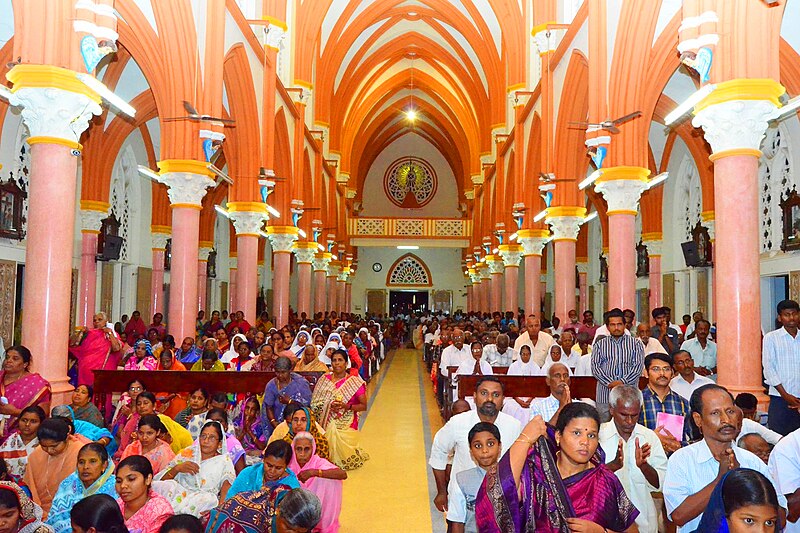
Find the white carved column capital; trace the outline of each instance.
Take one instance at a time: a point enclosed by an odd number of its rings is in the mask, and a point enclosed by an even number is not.
[[[481,280],[487,280],[491,279],[490,269],[489,269],[488,265],[482,263],[482,264],[476,266],[477,271],[479,274]]]
[[[516,244],[518,245],[501,245],[499,248],[499,252],[502,258],[505,267],[518,267],[522,258],[523,252],[523,246]]]
[[[209,258],[210,253],[213,251],[213,248],[207,247],[199,247],[198,254],[198,260],[202,262],[207,262]]]
[[[663,249],[663,240],[647,240],[642,242],[646,246],[648,255],[650,257],[657,257],[662,255]]]
[[[81,209],[80,213],[81,233],[90,233],[99,234],[102,224],[102,220],[108,217],[108,210],[102,211],[90,209]]]
[[[89,127],[89,121],[93,115],[100,115],[103,111],[98,102],[86,95],[54,87],[33,87],[23,86],[14,92],[9,99],[10,105],[22,107],[21,115],[31,137],[49,137],[61,139],[78,144],[81,134]]]
[[[497,255],[489,255],[485,257],[485,261],[491,274],[502,274],[504,271],[504,266],[503,261],[501,257]]]
[[[595,191],[602,193],[608,205],[607,215],[622,214],[637,215],[641,195],[648,187],[647,177],[650,173],[648,169],[633,167],[613,167],[603,171],[602,177],[595,183]]]
[[[232,270],[238,270],[238,258],[236,257],[230,257],[229,260],[229,269]]]
[[[584,216],[571,216],[559,216],[549,217],[545,220],[551,227],[554,241],[563,240],[572,240],[576,242],[580,227],[584,220]]]
[[[266,212],[242,211],[229,211],[229,216],[235,228],[237,236],[259,236],[263,225],[267,217]]]
[[[314,248],[304,247],[298,247],[297,245],[305,243],[294,242],[293,254],[294,253],[298,264],[311,264],[315,261],[316,249],[316,243],[310,243],[314,244]]]
[[[775,104],[769,100],[731,100],[708,106],[698,111],[692,122],[693,127],[702,127],[704,136],[710,145],[714,154],[739,149],[745,149],[760,151],[760,147],[770,120],[776,109]]]
[[[587,262],[577,262],[576,264],[577,270],[579,274],[584,274],[584,275],[588,274],[588,268],[589,266]]]
[[[166,172],[160,174],[159,181],[168,187],[168,196],[172,205],[195,206],[199,208],[208,188],[214,186],[215,182],[206,175],[190,172]]]
[[[329,264],[332,259],[330,254],[326,252],[316,254],[312,263],[314,271],[322,271],[327,273]]]
[[[290,233],[269,233],[268,237],[274,254],[284,252],[288,253],[292,251],[294,241],[297,240],[297,235]]]
[[[154,231],[151,235],[151,246],[153,250],[157,250],[162,251],[166,249],[167,241],[171,238],[171,233],[161,232],[156,232]]]

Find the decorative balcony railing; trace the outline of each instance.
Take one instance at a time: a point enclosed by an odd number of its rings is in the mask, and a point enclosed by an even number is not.
[[[463,219],[407,218],[375,218],[359,217],[348,219],[348,227],[350,236],[354,238],[422,238],[451,239],[464,239],[471,236],[472,226],[472,221]]]

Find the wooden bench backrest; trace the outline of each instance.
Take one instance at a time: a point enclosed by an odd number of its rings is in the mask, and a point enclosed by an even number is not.
[[[546,382],[546,376],[515,376],[497,375],[504,388],[504,396],[509,397],[546,397],[550,395],[550,390]],[[597,382],[595,378],[590,376],[572,376],[570,380],[570,393],[573,398],[588,398],[595,399]],[[472,375],[460,375],[458,379],[458,397],[462,399],[474,395],[477,380],[482,376]],[[648,383],[647,378],[639,378],[639,388],[643,389]]]

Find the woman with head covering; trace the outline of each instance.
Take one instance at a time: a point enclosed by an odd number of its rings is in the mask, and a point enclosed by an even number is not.
[[[558,344],[553,344],[549,350],[542,368],[544,375],[547,375],[550,367],[557,362],[564,364],[566,366],[570,376],[573,376],[573,371],[566,363],[567,358],[562,347]]]
[[[155,476],[154,490],[166,498],[172,506],[175,513],[186,513],[199,517],[201,513],[209,511],[224,501],[227,492],[236,475],[232,461],[226,452],[227,446],[225,434],[219,422],[209,421],[203,428],[197,441],[179,453],[162,472]]]
[[[354,339],[354,343],[357,347],[361,356],[363,363],[360,370],[360,374],[363,379],[368,380],[371,376],[371,366],[373,359],[373,353],[374,345],[368,329],[365,327],[361,327]]]
[[[53,407],[51,414],[52,417],[60,417],[66,419],[72,426],[75,435],[86,437],[87,441],[96,442],[108,448],[109,453],[113,454],[116,450],[116,442],[110,432],[104,427],[98,427],[93,424],[76,419],[71,406],[67,405]]]
[[[240,415],[236,419],[234,423],[236,437],[239,439],[246,453],[250,456],[260,456],[267,444],[268,436],[264,430],[263,420],[260,415],[260,404],[256,396],[252,395],[245,399]]]
[[[70,339],[69,355],[78,361],[78,384],[94,385],[94,370],[115,370],[118,364],[123,345],[119,337],[112,329],[109,324],[105,313],[100,312],[93,316],[91,329],[82,328],[78,331],[78,335]],[[129,334],[128,338],[132,338]]]
[[[162,525],[174,512],[169,502],[153,490],[153,473],[151,463],[143,456],[131,456],[120,462],[115,471],[116,481],[116,489],[119,496],[117,502],[125,520],[125,524],[131,533],[157,533]]]
[[[237,352],[236,356],[230,361],[228,371],[250,371],[255,362],[250,346],[249,342],[240,342],[236,348]]]
[[[319,426],[309,408],[300,405],[291,415],[287,421],[288,425],[288,431],[282,439],[290,445],[293,441],[295,436],[300,433],[305,432],[310,434],[314,437],[316,448],[316,454],[325,459],[330,459],[329,443],[323,433],[319,431]]]
[[[606,465],[604,455],[597,439],[601,418],[595,408],[582,402],[575,402],[564,407],[559,415],[554,432],[538,415],[531,420],[500,461],[496,469],[490,469],[477,495],[475,511],[479,531],[489,533],[505,533],[511,531],[582,531],[609,530],[617,532],[636,532],[635,518],[640,514],[626,494],[619,479]]]
[[[739,468],[727,472],[716,485],[710,497],[709,504],[705,509],[700,524],[694,533],[746,533],[750,531],[760,531],[777,532],[781,531],[781,512],[775,488],[770,480],[758,471],[745,468]]]
[[[311,399],[311,390],[307,380],[292,371],[293,363],[288,357],[279,357],[275,364],[275,377],[269,381],[265,388],[262,407],[262,417],[267,435],[271,434],[273,428],[283,421],[283,413],[285,406],[292,402],[308,405]]]
[[[150,341],[146,339],[139,339],[134,346],[134,350],[131,356],[124,361],[124,370],[155,370],[158,365],[158,361],[154,357]]]
[[[84,498],[96,494],[106,494],[116,498],[114,467],[104,447],[96,443],[88,443],[83,446],[78,453],[77,464],[75,471],[62,481],[55,496],[46,522],[53,527],[55,533],[66,533],[72,531],[70,517],[70,511],[74,505]]]
[[[297,334],[292,343],[289,349],[295,357],[299,358],[301,357],[306,345],[310,343],[311,337],[308,331],[304,330],[300,330]]]
[[[30,490],[33,500],[43,508],[45,518],[49,512],[53,500],[58,490],[60,483],[74,471],[78,455],[83,445],[74,435],[70,435],[70,428],[67,421],[59,418],[53,418],[43,421],[38,430],[39,447],[30,454],[27,468],[23,480]]]
[[[307,344],[301,355],[301,359],[296,363],[294,370],[296,372],[327,372],[328,368],[318,357],[318,346],[311,344]]]
[[[240,333],[233,336],[230,348],[221,356],[220,361],[225,365],[229,365],[232,360],[238,356],[237,347],[242,343],[247,344],[247,337],[243,334]]]
[[[11,522],[13,524],[5,533],[53,533],[53,529],[42,521],[43,511],[36,503],[29,498],[19,486],[12,482],[4,481],[0,481],[0,514],[12,513],[17,516],[16,520]]]
[[[514,376],[530,376],[539,375],[537,372],[539,368],[532,359],[532,353],[529,345],[523,344],[519,350],[519,359],[513,361],[508,368],[507,375]],[[523,424],[527,424],[531,416],[530,405],[533,397],[506,397],[503,408],[503,412],[519,420]]]
[[[92,402],[93,394],[93,388],[89,385],[78,385],[73,392],[71,406],[73,410],[76,420],[81,420],[103,428],[105,425],[102,415],[99,410]]]
[[[303,488],[309,490],[319,498],[322,506],[322,515],[318,528],[321,533],[336,533],[339,529],[339,516],[341,509],[343,480],[347,478],[347,473],[329,461],[320,457],[316,453],[316,447],[314,438],[309,432],[299,432],[293,440],[293,456],[290,463],[290,469],[295,472]]]
[[[132,442],[126,447],[121,456],[123,460],[133,455],[138,455],[146,457],[150,461],[154,472],[158,473],[168,465],[175,455],[170,446],[170,444],[161,439],[168,434],[166,428],[158,417],[152,413],[144,416],[139,420],[137,428],[137,439]]]
[[[173,418],[184,409],[187,407],[187,395],[184,393],[171,392],[173,393],[156,393],[160,408],[165,415]],[[158,358],[159,361],[156,370],[163,371],[185,371],[187,370],[183,363],[175,358],[175,349],[163,349]]]
[[[291,489],[282,485],[275,488],[238,494],[211,512],[207,533],[262,533],[266,532],[283,533],[305,531],[316,531],[323,511],[318,497],[309,491],[299,488]]]
[[[176,422],[165,415],[156,413],[155,408],[156,403],[155,396],[146,390],[137,397],[136,408],[136,413],[130,417],[124,428],[119,431],[119,447],[116,456],[120,456],[131,441],[131,436],[136,430],[139,420],[144,416],[150,414],[156,414],[166,428],[169,435],[171,449],[177,453],[192,443],[192,439],[188,430]]]
[[[10,435],[0,447],[0,460],[4,461],[11,476],[22,477],[25,473],[28,461],[28,457],[38,445],[37,429],[47,416],[40,406],[31,406],[22,410],[16,431]]]
[[[187,427],[191,420],[196,416],[207,412],[209,399],[210,396],[208,391],[201,387],[192,390],[189,396],[187,407],[174,417],[175,421],[184,427]]]
[[[51,388],[49,383],[37,373],[33,373],[29,370],[32,359],[32,353],[26,347],[20,345],[7,348],[3,369],[0,373],[0,395],[9,401],[5,404],[0,404],[0,416],[0,443],[15,430],[22,410],[30,406],[39,405],[48,413],[51,399]]]
[[[275,441],[266,448],[260,461],[256,464],[247,467],[238,474],[227,494],[228,499],[241,492],[251,492],[266,489],[271,489],[283,484],[290,488],[300,488],[300,483],[296,476],[288,467],[292,457],[292,445],[282,441]]]
[[[331,363],[331,354],[342,347],[342,339],[339,333],[334,332],[329,335],[328,341],[322,349],[319,355],[319,360],[329,367]]]

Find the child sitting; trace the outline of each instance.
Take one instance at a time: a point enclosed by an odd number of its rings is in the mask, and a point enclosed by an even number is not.
[[[501,455],[501,439],[499,430],[493,423],[479,422],[469,431],[468,436],[471,456],[478,466],[474,468],[460,472],[456,476],[456,482],[447,514],[447,520],[452,523],[451,533],[478,533],[475,515],[475,505],[478,491],[489,468],[496,467]]]

